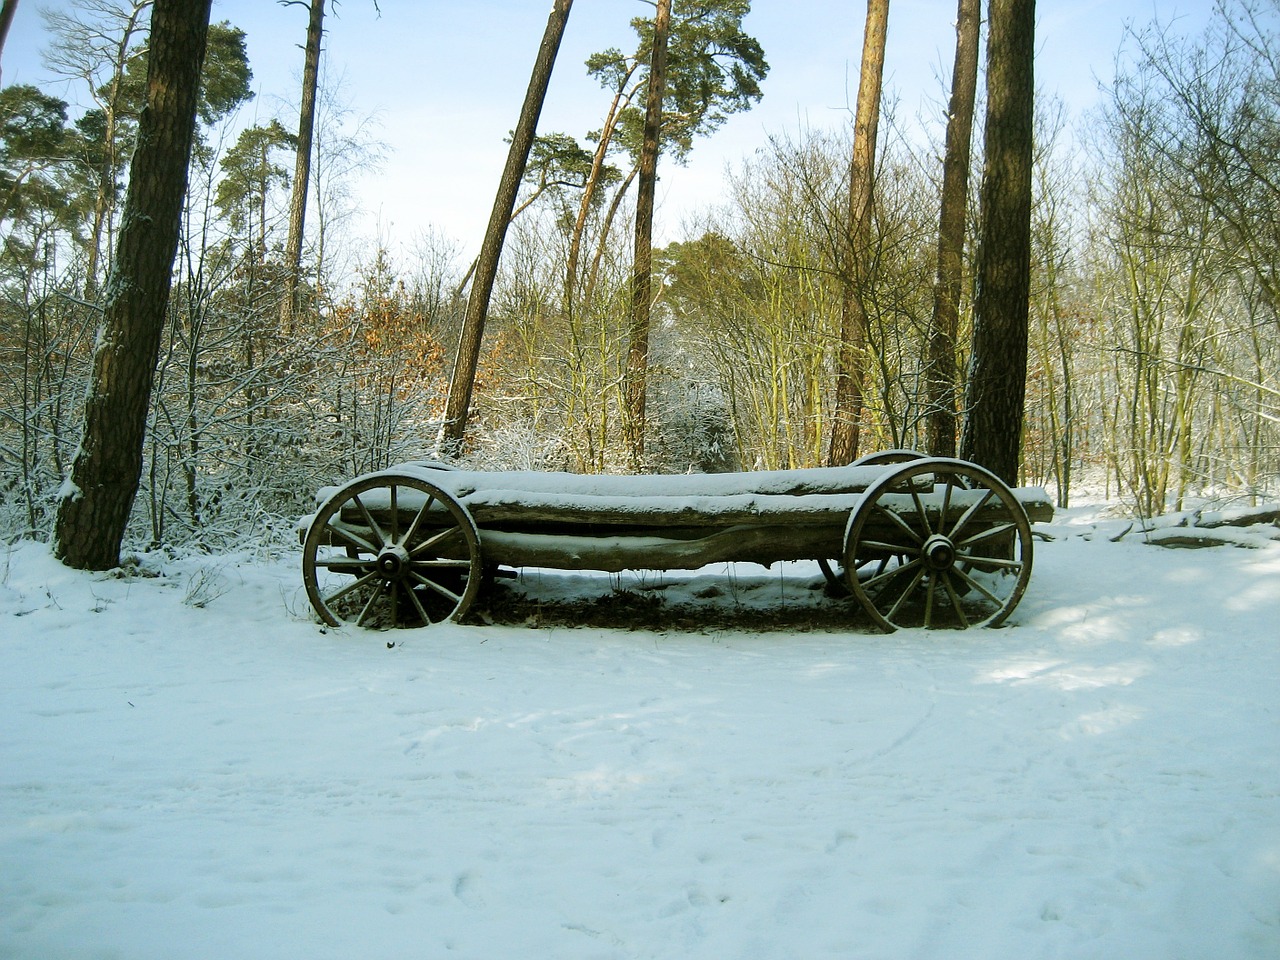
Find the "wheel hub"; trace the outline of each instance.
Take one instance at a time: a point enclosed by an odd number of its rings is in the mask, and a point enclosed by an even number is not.
[[[409,560],[407,552],[402,547],[392,546],[384,548],[379,554],[376,563],[377,568],[382,575],[390,579],[400,579],[404,576]]]
[[[927,539],[922,549],[922,556],[930,570],[940,572],[948,570],[953,566],[956,560],[956,551],[954,545],[949,538],[939,534],[935,534]]]

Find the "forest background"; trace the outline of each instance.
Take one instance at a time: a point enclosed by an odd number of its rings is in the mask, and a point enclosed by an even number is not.
[[[1100,84],[1096,106],[1078,113],[1042,86],[1037,101],[1029,371],[1022,481],[1048,484],[1064,506],[1082,475],[1145,517],[1197,495],[1251,499],[1273,492],[1279,472],[1276,287],[1280,257],[1280,13],[1274,0],[1219,0],[1208,17],[1133,22],[1116,37],[1114,78]],[[250,36],[228,20],[212,30],[200,129],[131,538],[135,543],[219,546],[263,533],[288,535],[318,486],[431,451],[438,429],[475,249],[432,223],[405,237],[399,214],[373,225],[361,214],[360,182],[388,162],[378,123],[345,93],[341,65],[324,58],[306,241],[303,312],[285,329],[280,317],[297,108],[282,87],[276,116],[254,92]],[[711,203],[679,198],[681,143],[663,158],[664,195],[681,216],[660,215],[647,470],[664,471],[805,467],[822,463],[830,424],[840,319],[839,238],[848,188],[851,116],[845,108],[766,129],[721,172]],[[112,257],[145,51],[146,2],[70,0],[42,15],[44,66],[60,83],[10,83],[0,92],[0,521],[11,534],[47,538],[57,497],[77,444],[98,316],[96,301]],[[502,261],[479,372],[468,458],[481,466],[605,471],[625,468],[620,407],[625,363],[634,139],[619,135],[592,177],[590,162],[616,102],[636,98],[645,45],[629,24],[647,5],[605,4],[617,15],[589,72],[563,52],[556,76],[578,73],[595,92],[597,112],[544,118]],[[916,101],[896,100],[890,70],[878,155],[861,438],[862,448],[925,447],[924,353],[933,301],[946,82]],[[433,123],[429,151],[470,155],[464,127]],[[915,32],[923,5],[899,5],[890,14],[889,36]],[[333,46],[361,2],[348,0],[326,24]],[[536,26],[511,57],[523,74],[538,39]],[[953,13],[946,4],[925,6],[945,36]],[[301,46],[306,14],[285,3]],[[816,57],[834,32],[812,23]],[[462,186],[426,176],[435,191],[465,195]],[[839,40],[850,63],[860,42],[855,31]],[[961,305],[962,326],[972,320],[972,283]],[[847,100],[844,87],[820,94],[828,106]],[[566,285],[565,265],[578,257],[582,272]],[[689,161],[715,136],[689,140]],[[384,3],[382,25],[395,28],[396,10]],[[510,90],[510,127],[522,89]]]

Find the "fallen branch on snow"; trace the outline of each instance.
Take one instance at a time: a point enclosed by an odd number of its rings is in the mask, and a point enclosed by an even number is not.
[[[1157,519],[1154,526],[1145,531],[1146,542],[1165,547],[1194,548],[1229,545],[1256,549],[1269,541],[1280,540],[1280,506],[1272,504],[1261,507],[1214,511],[1199,509],[1180,515]]]

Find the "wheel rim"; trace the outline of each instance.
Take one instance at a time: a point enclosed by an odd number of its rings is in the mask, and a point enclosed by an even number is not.
[[[904,448],[875,451],[857,458],[851,462],[849,466],[887,465],[926,459],[926,454],[912,449]]]
[[[335,627],[345,624],[381,629],[423,626],[464,617],[483,580],[478,532],[469,514],[453,495],[426,480],[414,477],[382,474],[359,479],[338,491],[321,506],[309,526],[303,549],[303,575],[308,597],[321,620]]]
[[[1032,539],[1029,520],[1011,490],[990,472],[966,461],[933,459],[913,461],[886,473],[864,492],[847,525],[845,541],[846,583],[875,624],[888,632],[901,627],[952,628],[996,626],[1007,618],[1021,598],[1031,575]]]

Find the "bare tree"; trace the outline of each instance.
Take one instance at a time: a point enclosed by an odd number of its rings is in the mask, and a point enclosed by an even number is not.
[[[203,62],[212,0],[157,0],[152,8],[146,101],[141,117],[115,262],[105,290],[103,323],[95,355],[91,394],[87,399],[83,437],[59,502],[55,524],[54,553],[67,565],[82,569],[106,569],[119,564],[119,552],[140,479],[147,412],[165,319],[195,126],[200,74]]]
[[[657,161],[660,150],[659,140],[666,74],[667,40],[670,27],[671,0],[657,0],[657,4],[638,177],[628,357],[624,391],[624,427],[631,469],[638,470],[643,463],[651,297],[652,237]]]
[[[985,163],[981,193],[981,231],[973,340],[960,455],[986,467],[1010,484],[1018,480],[1025,399],[1029,312],[1031,193],[1033,162],[1035,0],[991,0],[987,61],[987,113],[985,127]]]
[[[973,124],[979,56],[980,0],[958,0],[957,38],[947,124],[939,223],[937,272],[932,320],[929,332],[926,365],[927,417],[927,450],[935,456],[954,456],[956,451],[956,337],[963,276],[963,258]]]
[[[443,456],[459,455],[466,427],[485,321],[506,234],[536,131],[537,123],[573,0],[554,0],[501,178],[475,272],[451,380],[439,445]]]
[[[846,464],[857,456],[863,399],[862,368],[868,320],[863,294],[871,271],[872,249],[872,226],[876,149],[889,4],[889,0],[868,0],[850,172],[848,230],[842,274],[843,290],[840,345],[836,375],[836,397],[828,459],[831,465]]]

